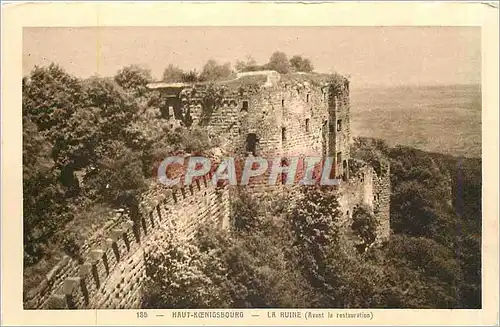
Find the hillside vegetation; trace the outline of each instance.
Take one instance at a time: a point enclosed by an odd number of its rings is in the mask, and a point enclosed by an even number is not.
[[[154,249],[146,255],[147,279],[144,292],[144,308],[269,308],[273,307],[399,308],[481,308],[481,184],[480,161],[433,154],[405,147],[389,148],[383,141],[370,139],[357,139],[354,155],[375,165],[382,160],[390,160],[392,167],[391,223],[393,234],[388,242],[381,247],[373,247],[364,252],[358,250],[354,243],[338,232],[336,224],[341,215],[335,194],[328,189],[304,188],[302,200],[295,204],[286,198],[259,202],[244,192],[233,205],[235,231],[216,230],[205,225],[191,244],[181,241],[172,229],[169,247]],[[370,231],[368,213],[361,211],[354,213],[353,230],[361,235],[360,231]]]

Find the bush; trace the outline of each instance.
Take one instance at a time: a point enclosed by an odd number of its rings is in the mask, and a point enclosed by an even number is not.
[[[81,264],[85,261],[81,255],[81,247],[83,243],[79,236],[76,232],[67,232],[60,236],[62,238],[59,242],[62,246],[63,251],[69,256],[73,259],[77,260]]]
[[[222,295],[221,286],[215,280],[214,275],[222,277],[225,275],[225,268],[217,257],[208,252],[203,253],[194,245],[178,239],[175,232],[167,232],[166,243],[161,246],[153,246],[145,255],[146,277],[144,291],[143,308],[202,308],[227,307],[226,299]]]
[[[370,245],[374,243],[377,237],[377,229],[379,222],[367,206],[358,206],[353,211],[353,221],[351,227],[355,234],[362,240],[361,249],[363,253]]]
[[[256,200],[252,198],[250,194],[241,192],[237,198],[233,200],[232,204],[232,218],[233,226],[237,232],[242,232],[240,231],[246,232],[258,230],[262,223],[261,217],[259,216],[258,209],[258,204]]]
[[[317,287],[323,284],[324,261],[331,248],[332,244],[336,244],[339,239],[339,219],[341,215],[338,202],[335,194],[327,188],[307,187],[303,187],[303,199],[298,202],[294,210],[291,214],[292,228],[296,238],[297,245],[302,256],[303,267],[315,287]]]
[[[132,93],[135,96],[144,96],[148,90],[147,91],[146,85],[152,81],[151,71],[147,69],[141,67],[137,65],[130,65],[122,69],[115,75],[114,79],[117,84],[127,91]]]

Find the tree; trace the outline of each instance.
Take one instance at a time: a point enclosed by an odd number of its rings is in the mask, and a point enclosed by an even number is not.
[[[187,72],[185,72],[182,76],[182,82],[189,83],[194,83],[199,81],[200,80],[198,72],[195,70],[191,70]]]
[[[288,60],[287,56],[284,52],[276,51],[271,56],[267,65],[267,69],[274,70],[280,73],[284,74],[289,73],[290,69],[290,64]]]
[[[163,73],[163,78],[161,79],[165,82],[182,82],[184,79],[185,72],[180,68],[171,64],[169,64],[167,68],[166,67]]]
[[[462,278],[462,273],[454,250],[449,249],[433,240],[421,237],[410,237],[406,235],[394,235],[391,239],[386,250],[386,265],[397,269],[387,274],[388,279],[397,277],[396,283],[386,283],[400,286],[398,307],[441,308],[455,308],[459,300],[457,285]]]
[[[116,140],[121,139],[124,135],[124,128],[136,118],[138,113],[138,103],[134,101],[134,97],[126,92],[114,81],[110,79],[94,77],[86,81],[85,86],[86,96],[85,103],[87,107],[92,107],[99,108],[99,127],[102,133],[102,140]]]
[[[258,65],[253,57],[249,56],[246,59],[246,61],[242,61],[238,60],[235,65],[236,70],[239,72],[243,72],[254,71],[263,70],[266,68],[263,66]]]
[[[178,238],[179,232],[170,226],[164,229],[164,242],[161,246],[155,246],[145,253],[145,259],[146,278],[144,286],[143,308],[150,308],[217,308],[229,307],[228,299],[224,294],[223,283],[226,272],[220,257],[211,252],[201,252],[196,245],[187,242]],[[217,275],[222,279],[217,281]]]
[[[261,224],[259,228],[232,234],[217,229],[212,226],[204,226],[197,235],[195,241],[201,252],[216,254],[225,268],[225,275],[210,274],[212,280],[221,281],[221,296],[225,297],[229,296],[229,303],[232,308],[243,308],[284,307],[301,308],[315,305],[315,298],[311,288],[301,272],[296,268],[298,264],[298,258],[293,256],[293,240],[286,237],[288,228],[283,227],[287,224]]]
[[[298,72],[304,72],[309,73],[313,71],[313,66],[310,60],[298,55],[294,55],[290,60],[290,64],[291,68]]]
[[[22,99],[23,117],[29,117],[30,120],[35,123],[40,131],[45,131],[56,130],[63,126],[73,113],[77,111],[82,107],[84,95],[80,81],[67,73],[59,66],[53,63],[46,67],[35,67],[28,78],[23,85],[23,95]]]
[[[292,227],[296,236],[297,253],[302,270],[308,281],[314,289],[318,302],[318,307],[332,307],[336,308],[355,307],[372,307],[380,303],[377,297],[377,282],[383,277],[383,272],[377,267],[363,261],[359,256],[352,244],[341,230],[341,214],[335,192],[325,187],[309,187],[304,190],[303,199],[296,203],[292,215]]]
[[[95,148],[102,139],[102,132],[100,128],[100,121],[101,109],[96,107],[87,107],[81,109],[73,114],[66,124],[53,133],[53,141],[52,154],[57,160],[58,165],[61,166],[63,171],[69,174],[64,177],[62,181],[65,185],[69,185],[73,183],[71,172],[77,170],[84,168],[96,161],[95,154]]]
[[[206,62],[200,75],[199,79],[203,81],[216,81],[225,79],[229,78],[232,73],[231,66],[230,68],[230,63],[220,64],[216,61],[211,59]]]
[[[92,174],[87,175],[85,179],[85,183],[87,194],[94,198],[100,198],[102,202],[107,202],[118,207],[125,206],[130,210],[133,219],[137,217],[139,199],[146,186],[146,182],[144,178],[142,165],[141,154],[126,147],[122,141],[111,140],[96,147],[96,152],[98,160]]]
[[[391,197],[391,226],[396,233],[403,233],[414,236],[418,236],[433,237],[437,236],[436,229],[439,217],[432,191],[417,181],[407,181],[396,186]]]
[[[303,189],[304,194],[303,199],[298,202],[292,214],[292,228],[296,237],[297,244],[301,252],[304,257],[302,261],[307,275],[310,277],[314,287],[321,287],[324,283],[323,273],[325,268],[325,259],[331,248],[332,244],[337,243],[339,236],[339,220],[341,214],[336,196],[332,191],[322,187],[318,188],[314,187],[307,187]]]
[[[115,82],[119,85],[125,90],[132,93],[136,96],[143,96],[147,91],[146,85],[152,81],[151,70],[143,68],[137,65],[131,65],[126,67],[125,67],[118,72],[114,78]]]
[[[35,124],[25,117],[23,123],[23,211],[24,255],[24,265],[29,266],[39,261],[44,254],[44,249],[51,237],[56,231],[60,230],[61,226],[72,218],[72,214],[68,207],[67,197],[58,180],[60,173],[51,157],[51,145],[39,132]]]
[[[260,217],[257,212],[258,204],[254,198],[252,198],[250,194],[246,193],[240,193],[238,197],[232,202],[232,209],[233,215],[232,219],[234,227],[236,231],[242,231],[249,232],[247,231],[257,230],[261,226],[261,222]]]
[[[74,115],[82,110],[84,103],[85,93],[79,80],[66,73],[62,68],[55,64],[51,64],[46,67],[35,67],[28,78],[23,79],[22,99],[23,119],[23,210],[25,265],[32,265],[42,258],[51,239],[60,228],[71,219],[73,215],[69,199],[77,189],[77,184],[71,172],[65,168],[79,155],[74,153],[82,153],[81,146],[76,142],[72,144],[64,131],[68,130],[68,122],[73,121]]]

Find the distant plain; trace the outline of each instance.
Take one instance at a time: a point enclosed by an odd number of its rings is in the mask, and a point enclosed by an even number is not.
[[[452,85],[454,86],[383,87],[351,88],[351,125],[353,136],[373,137],[385,140],[390,146],[401,145],[409,146],[427,151],[466,157],[481,157],[481,85]]]

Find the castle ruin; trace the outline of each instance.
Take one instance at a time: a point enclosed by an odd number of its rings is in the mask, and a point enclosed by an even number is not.
[[[349,91],[349,80],[338,75],[292,73],[281,75],[274,71],[240,73],[236,79],[213,84],[155,83],[147,86],[161,94],[161,115],[171,123],[171,127],[201,125],[222,141],[221,147],[225,153],[245,157],[250,155],[268,158],[283,157],[286,165],[286,158],[311,156],[332,157],[334,161],[333,175],[343,181],[336,187],[344,228],[349,228],[355,206],[368,205],[378,221],[377,243],[389,238],[390,170],[388,165],[382,165],[377,171],[365,163],[351,158],[350,150],[351,140]],[[40,286],[26,295],[25,308],[81,309],[85,308],[102,309],[139,308],[141,282],[145,276],[143,254],[152,242],[163,242],[162,226],[172,220],[189,237],[200,223],[209,221],[223,228],[229,227],[231,193],[229,188],[211,184],[210,173],[188,187],[168,188],[158,185],[144,196],[139,221],[134,222],[123,216],[114,217],[103,229],[106,236],[97,236],[86,243],[83,248],[85,260],[81,263],[66,256],[46,277]],[[266,175],[249,186],[256,195],[300,187],[300,185],[268,185]]]

